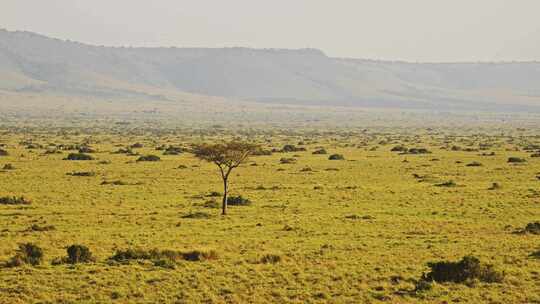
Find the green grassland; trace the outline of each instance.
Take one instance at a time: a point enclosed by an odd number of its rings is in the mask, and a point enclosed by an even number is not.
[[[33,242],[44,249],[44,261],[40,266],[0,267],[0,303],[412,303],[540,303],[540,260],[530,255],[540,249],[540,235],[515,232],[540,218],[540,158],[531,157],[540,144],[539,132],[511,129],[492,129],[491,133],[478,133],[463,128],[392,130],[365,129],[284,131],[280,129],[261,131],[247,129],[167,130],[123,129],[115,126],[100,131],[9,128],[1,129],[0,146],[10,155],[0,157],[0,168],[9,163],[15,168],[0,171],[0,196],[23,196],[31,201],[31,205],[0,205],[0,263],[9,261],[20,243]],[[251,157],[249,162],[234,171],[231,178],[232,195],[242,195],[253,202],[248,206],[230,206],[228,216],[222,216],[209,195],[213,191],[221,192],[222,185],[216,166],[198,160],[187,151],[178,155],[165,155],[155,147],[173,145],[189,150],[191,144],[233,138],[259,143],[268,150],[290,144],[307,149],[302,151]],[[506,275],[501,283],[478,282],[474,284],[434,283],[430,290],[415,290],[415,286],[431,261],[457,261],[466,255],[474,255]],[[166,267],[149,260],[135,260],[121,264],[108,259],[117,251],[130,248],[214,252],[217,258],[198,261],[179,260]],[[96,259],[92,264],[50,265],[54,258],[66,256],[66,246],[82,243],[90,248]],[[84,141],[95,150],[90,161],[64,161],[70,150],[60,149],[58,145],[81,145]],[[141,143],[144,147],[131,149],[139,155],[157,154],[162,161],[137,163],[138,156],[112,153],[135,143]],[[390,151],[398,145],[429,149],[430,154],[402,154]],[[47,231],[33,231],[32,225],[55,227]],[[525,163],[508,163],[508,157],[525,158]],[[328,155],[341,153],[346,160],[329,160]],[[94,176],[72,176],[72,172],[94,172]],[[295,158],[295,163],[282,164],[280,158]],[[329,154],[311,154],[322,146]],[[449,188],[440,185],[453,180]],[[496,182],[501,188],[489,190]],[[467,166],[476,161],[482,166]]]

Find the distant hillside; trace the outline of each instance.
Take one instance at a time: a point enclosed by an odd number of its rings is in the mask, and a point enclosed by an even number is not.
[[[175,99],[173,94],[182,92],[242,99],[270,103],[307,104],[433,109],[540,110],[540,62],[517,63],[478,63],[426,64],[330,58],[320,51],[312,49],[292,50],[231,48],[219,49],[189,48],[118,48],[93,46],[50,38],[27,32],[13,32],[0,30],[0,91],[29,93],[37,92],[110,98],[119,97],[126,98]]]

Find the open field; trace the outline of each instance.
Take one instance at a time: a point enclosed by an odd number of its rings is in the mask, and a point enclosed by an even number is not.
[[[0,303],[381,303],[540,303],[540,235],[522,231],[526,225],[540,220],[540,157],[531,157],[540,151],[540,130],[499,126],[483,129],[448,128],[384,129],[369,128],[284,130],[275,128],[263,131],[247,128],[164,129],[131,127],[119,123],[106,128],[17,128],[5,126],[0,131],[0,149],[7,152],[0,161],[0,197],[24,196],[31,204],[0,204]],[[288,143],[306,151],[277,152],[264,156],[253,156],[248,163],[234,171],[232,177],[232,195],[241,195],[253,202],[246,206],[230,206],[228,216],[219,216],[219,197],[212,197],[211,192],[222,192],[222,184],[215,166],[196,159],[189,151],[192,144],[234,138],[261,144],[265,150],[280,150]],[[505,275],[501,282],[433,283],[427,288],[418,288],[421,275],[430,271],[426,263],[436,261],[457,261],[467,255],[474,255]],[[44,253],[43,263],[36,266],[7,267],[19,244],[29,242],[40,246]],[[129,249],[179,251],[183,259],[143,258],[128,260],[109,259],[119,251]],[[81,244],[90,248],[96,260],[90,263],[51,265],[66,254],[66,246]],[[86,152],[93,160],[71,161],[63,159],[83,147],[95,150]],[[177,155],[164,155],[162,147],[177,146],[184,151]],[[155,162],[136,161],[142,155],[158,155],[162,160]],[[399,146],[428,149],[409,153],[391,150]],[[329,160],[329,155],[338,153],[344,156],[344,160]],[[114,153],[138,143],[129,153]],[[189,258],[194,251],[200,251],[200,258]],[[323,147],[328,154],[312,154]],[[509,158],[520,158],[525,162],[508,162]]]

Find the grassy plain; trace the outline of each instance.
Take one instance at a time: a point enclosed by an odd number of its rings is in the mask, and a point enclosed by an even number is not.
[[[540,220],[540,158],[529,157],[540,145],[539,131],[505,128],[479,131],[456,128],[403,130],[359,128],[340,130],[257,131],[248,128],[229,131],[219,128],[195,130],[172,129],[159,130],[113,126],[98,131],[73,128],[27,129],[6,127],[1,131],[0,146],[10,154],[0,157],[0,168],[10,163],[15,169],[0,171],[0,196],[23,196],[31,201],[31,205],[0,205],[0,262],[8,261],[20,243],[33,242],[44,249],[45,259],[41,266],[0,267],[0,303],[391,303],[540,303],[540,259],[530,256],[540,248],[540,235],[513,233],[528,223]],[[252,157],[249,163],[237,169],[231,179],[233,195],[242,195],[254,202],[249,206],[231,206],[226,217],[219,215],[220,209],[212,208],[210,192],[223,190],[216,166],[195,159],[189,152],[167,156],[155,147],[172,145],[187,148],[193,143],[213,142],[234,137],[261,144],[267,149],[279,149],[289,143],[307,150]],[[431,290],[415,291],[415,286],[430,261],[457,260],[469,253],[505,272],[503,283],[477,283],[473,286],[452,283],[434,284]],[[130,248],[215,251],[218,258],[206,261],[176,261],[172,267],[163,267],[147,260],[115,263],[108,260],[116,251]],[[54,258],[65,256],[66,246],[80,243],[89,247],[96,258],[96,263],[71,265],[50,265]],[[72,151],[59,149],[58,145],[78,145],[85,143],[96,150],[91,161],[72,161],[62,160]],[[162,158],[157,162],[136,162],[138,156],[111,153],[136,143],[144,146],[132,150],[141,155],[155,154]],[[430,154],[401,154],[390,150],[398,145],[429,149]],[[507,163],[509,157],[523,157],[527,162],[518,164]],[[32,225],[55,227],[49,231],[32,231]],[[344,154],[345,160],[327,160],[332,153]],[[95,176],[71,176],[71,172],[94,172]],[[208,218],[184,217],[198,212],[208,214]],[[296,163],[282,164],[280,158],[296,158]],[[329,152],[325,155],[311,154],[321,147]],[[454,180],[453,187],[436,186]],[[466,166],[476,160],[482,166]],[[501,188],[489,190],[497,182]]]

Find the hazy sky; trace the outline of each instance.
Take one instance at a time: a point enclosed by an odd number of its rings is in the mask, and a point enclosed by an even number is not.
[[[153,0],[0,0],[0,27],[12,30],[28,30],[55,37],[99,45],[205,47],[241,46],[261,48],[319,48],[330,56],[417,61],[481,61],[504,60],[540,60],[540,0],[265,0]]]

